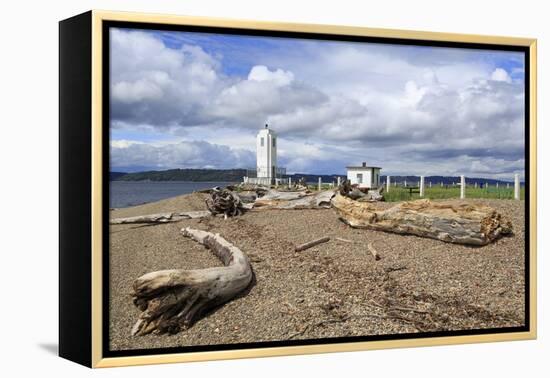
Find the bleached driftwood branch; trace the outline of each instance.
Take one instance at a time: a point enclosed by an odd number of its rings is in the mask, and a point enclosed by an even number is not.
[[[336,237],[335,240],[347,243],[349,243],[353,244],[354,242],[351,240],[338,237]]]
[[[295,248],[295,252],[302,251],[310,248],[317,245],[328,242],[330,239],[330,237],[324,237],[296,246]]]
[[[195,219],[207,217],[211,216],[213,214],[209,211],[185,211],[187,212],[167,213],[162,213],[122,218],[114,218],[110,220],[110,225],[123,224],[153,224],[173,222],[179,221],[183,219]]]
[[[182,229],[183,235],[192,239],[210,249],[223,263],[224,267],[209,268],[196,270],[165,270],[148,273],[138,278],[134,283],[134,303],[142,312],[138,320],[132,329],[132,335],[144,335],[152,332],[159,333],[176,333],[188,327],[207,310],[230,300],[245,289],[250,283],[252,279],[252,271],[248,257],[238,248],[217,234],[189,228]]]
[[[367,249],[368,249],[375,259],[376,260],[380,260],[380,257],[377,251],[374,247],[372,243],[368,243],[367,245]]]

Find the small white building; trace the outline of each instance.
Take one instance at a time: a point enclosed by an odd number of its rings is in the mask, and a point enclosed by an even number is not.
[[[347,166],[347,179],[350,180],[351,184],[354,185],[356,184],[359,188],[376,188],[380,186],[380,167],[371,167],[366,165],[366,162],[363,162],[361,166]]]

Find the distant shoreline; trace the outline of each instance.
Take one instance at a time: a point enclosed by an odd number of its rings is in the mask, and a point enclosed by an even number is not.
[[[126,172],[110,172],[110,181],[155,182],[192,182],[196,183],[213,182],[219,182],[238,183],[243,181],[243,177],[247,175],[247,169],[238,168],[236,169],[174,169],[158,171]],[[347,174],[320,174],[292,173],[282,177],[289,177],[295,182],[304,177],[306,182],[317,183],[319,178],[325,183],[336,182],[337,177],[345,178]],[[435,184],[451,185],[460,181],[460,176],[448,176],[435,175],[431,176],[425,176],[425,182]],[[487,184],[492,185],[499,184],[513,184],[513,176],[509,180],[468,177],[466,177],[467,184]],[[417,182],[420,180],[420,176],[412,175],[405,176],[401,175],[394,176],[390,175],[392,183]],[[381,183],[386,183],[386,175],[380,175]],[[522,180],[521,184],[523,187],[524,183]]]

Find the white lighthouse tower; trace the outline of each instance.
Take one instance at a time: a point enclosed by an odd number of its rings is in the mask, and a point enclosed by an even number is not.
[[[275,131],[269,128],[267,123],[264,128],[257,133],[257,161],[256,172],[258,181],[264,184],[269,185],[273,184],[277,175],[277,137]]]

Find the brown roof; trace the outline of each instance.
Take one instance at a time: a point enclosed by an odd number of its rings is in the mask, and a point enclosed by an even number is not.
[[[362,169],[367,168],[372,169],[370,168],[378,169],[382,169],[381,167],[367,166],[346,166],[347,169]]]

